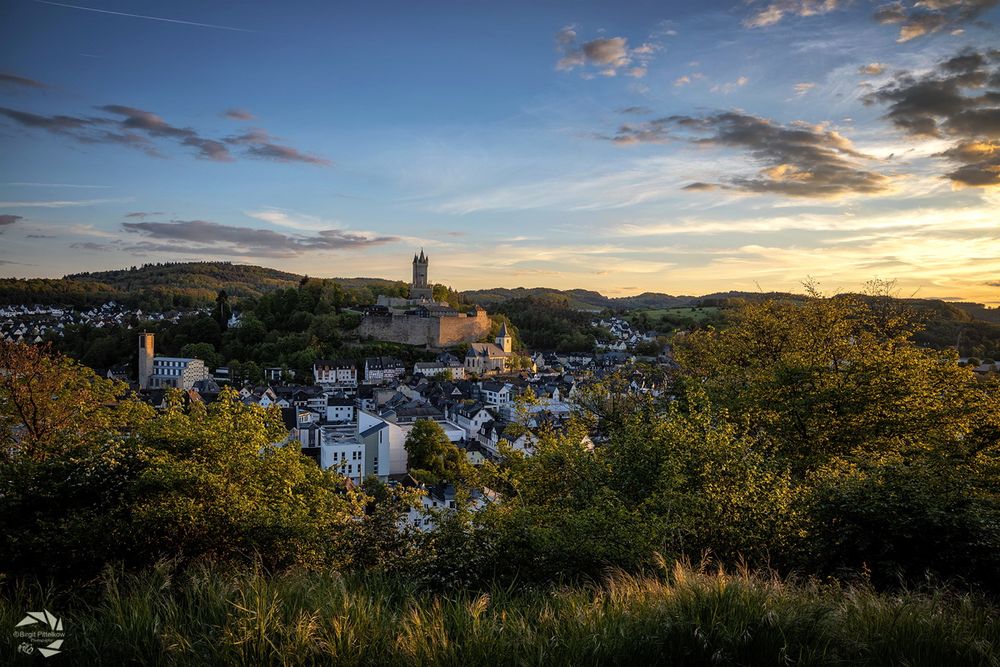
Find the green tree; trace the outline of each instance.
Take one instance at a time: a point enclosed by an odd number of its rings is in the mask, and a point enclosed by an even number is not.
[[[446,481],[456,483],[466,478],[468,471],[464,456],[456,446],[450,442],[442,428],[437,422],[427,419],[419,419],[414,425],[407,437],[404,445],[408,456],[408,468],[415,478],[430,483],[438,483]]]
[[[228,328],[228,322],[232,315],[232,310],[230,306],[228,294],[225,290],[219,290],[216,300],[215,306],[213,310],[213,317],[218,324],[221,331],[226,331]]]

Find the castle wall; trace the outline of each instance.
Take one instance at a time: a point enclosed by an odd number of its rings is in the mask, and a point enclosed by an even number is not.
[[[479,311],[478,317],[433,317],[425,318],[413,316],[367,316],[363,318],[358,330],[359,335],[370,337],[377,340],[420,346],[427,346],[441,348],[477,340],[488,333],[490,328],[490,320],[485,311]]]
[[[491,324],[488,315],[483,311],[478,311],[479,317],[452,317],[436,318],[435,337],[435,347],[446,347],[465,342],[474,342],[489,333]]]
[[[364,316],[357,332],[362,336],[369,336],[377,340],[422,346],[433,344],[430,325],[436,320],[433,318],[423,318],[399,315],[401,316]]]

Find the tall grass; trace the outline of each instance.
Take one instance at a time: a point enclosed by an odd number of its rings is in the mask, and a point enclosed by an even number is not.
[[[731,574],[676,565],[657,576],[612,575],[600,584],[549,589],[515,590],[503,589],[432,596],[396,579],[293,572],[270,577],[258,571],[230,571],[217,567],[199,567],[179,573],[164,565],[138,575],[109,572],[99,581],[70,593],[29,581],[6,582],[0,604],[0,627],[12,628],[26,611],[46,608],[63,618],[68,635],[62,660],[68,664],[123,665],[513,665],[667,664],[672,665],[1000,665],[1000,609],[986,598],[935,588],[886,595],[866,587],[791,581],[744,571]],[[0,664],[29,659],[16,655],[13,641],[0,642]]]

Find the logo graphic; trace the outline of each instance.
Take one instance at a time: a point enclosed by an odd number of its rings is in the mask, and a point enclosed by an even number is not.
[[[50,657],[60,653],[65,636],[62,620],[56,617],[47,610],[37,612],[30,612],[15,626],[19,628],[41,624],[45,627],[28,630],[14,630],[14,637],[23,640],[18,646],[19,651],[26,654],[30,654],[36,649],[43,657]]]

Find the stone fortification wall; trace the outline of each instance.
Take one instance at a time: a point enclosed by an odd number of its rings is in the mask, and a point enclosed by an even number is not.
[[[479,311],[477,317],[468,317],[464,315],[457,317],[423,317],[401,315],[387,316],[367,316],[363,318],[358,330],[359,335],[377,340],[420,346],[441,348],[477,340],[488,333],[490,328],[490,320],[485,311]]]
[[[489,317],[485,311],[478,311],[479,315],[475,318],[466,316],[434,318],[436,326],[434,347],[446,347],[456,345],[460,343],[477,341],[489,332],[491,324]]]
[[[364,316],[357,332],[364,337],[370,337],[376,340],[400,343],[421,346],[433,345],[433,337],[431,333],[431,324],[436,321],[431,318],[422,318],[410,316],[398,315],[394,316]]]

